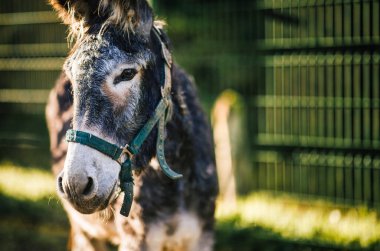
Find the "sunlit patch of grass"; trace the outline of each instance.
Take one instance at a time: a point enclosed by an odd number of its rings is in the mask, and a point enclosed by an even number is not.
[[[5,195],[13,198],[36,201],[47,197],[51,197],[55,196],[55,187],[56,187],[53,175],[50,172],[41,170],[36,168],[24,168],[7,163],[0,164],[0,192]]]
[[[340,246],[358,246],[365,248],[379,243],[380,237],[380,221],[376,212],[363,207],[357,208],[345,208],[323,201],[310,201],[306,202],[295,197],[280,195],[275,196],[269,193],[255,193],[247,197],[238,200],[236,209],[231,209],[218,207],[217,214],[217,218],[222,221],[234,220],[236,226],[243,228],[252,227],[261,227],[269,230],[286,239],[295,240],[311,241],[315,243],[328,244]]]

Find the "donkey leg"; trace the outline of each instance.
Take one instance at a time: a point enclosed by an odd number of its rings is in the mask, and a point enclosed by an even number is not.
[[[71,228],[70,237],[68,245],[68,249],[72,251],[108,251],[107,246],[105,241],[103,240],[96,239],[92,238],[89,236],[83,231],[82,231],[80,227],[74,223],[71,223]]]
[[[131,235],[130,237],[124,238],[123,239],[119,246],[118,251],[139,251],[143,250],[141,246],[141,243],[137,242]]]
[[[201,235],[198,242],[193,246],[192,246],[190,250],[193,251],[211,251],[213,250],[214,242],[214,233],[209,231],[203,231],[201,234]]]

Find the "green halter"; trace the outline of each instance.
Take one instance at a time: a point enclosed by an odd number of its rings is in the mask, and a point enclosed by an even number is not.
[[[119,176],[121,189],[124,193],[124,199],[120,213],[125,216],[128,216],[130,211],[133,199],[133,188],[132,159],[139,151],[143,143],[158,122],[158,132],[156,148],[156,154],[163,173],[172,179],[177,179],[182,178],[182,175],[175,172],[166,163],[164,151],[165,126],[170,112],[169,110],[171,103],[170,97],[171,85],[171,74],[170,70],[172,63],[171,55],[166,44],[163,41],[160,30],[155,27],[153,29],[154,33],[160,42],[162,50],[161,52],[165,62],[164,68],[165,72],[165,75],[161,90],[162,97],[152,116],[133,139],[130,143],[122,147],[108,142],[87,132],[69,129],[66,133],[66,141],[70,142],[79,143],[90,147],[108,156],[120,164],[121,168]],[[122,158],[125,154],[126,157],[123,163]]]

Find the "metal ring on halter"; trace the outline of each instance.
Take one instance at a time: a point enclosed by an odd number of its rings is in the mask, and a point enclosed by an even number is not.
[[[121,166],[122,164],[125,160],[123,162],[122,158],[124,154],[127,155],[127,159],[132,159],[132,158],[134,155],[134,153],[129,150],[129,144],[127,144],[123,147],[120,147],[120,148],[122,151],[118,159],[117,160],[117,161]]]

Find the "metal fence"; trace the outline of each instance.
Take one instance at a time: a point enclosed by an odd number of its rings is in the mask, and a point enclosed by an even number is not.
[[[253,145],[255,155],[254,162],[255,181],[256,189],[265,189],[290,192],[310,196],[321,196],[340,202],[365,204],[380,207],[380,90],[379,82],[380,42],[379,1],[352,0],[330,1],[305,1],[258,1],[257,9],[263,29],[257,40],[258,49],[262,59],[259,70],[261,84],[257,85],[257,94],[250,105],[256,111],[257,129]]]
[[[153,4],[159,16],[168,21],[168,32],[173,41],[175,58],[185,69],[195,76],[206,111],[211,107],[216,96],[224,89],[233,88],[243,96],[247,131],[246,144],[249,151],[249,174],[237,177],[238,184],[245,184],[243,192],[265,190],[293,193],[306,196],[316,196],[350,204],[361,203],[380,208],[380,85],[379,81],[380,41],[380,5],[378,0],[288,0],[232,1],[192,0],[182,1],[154,0]],[[63,59],[68,49],[65,37],[66,29],[43,0],[29,1],[16,0],[0,2],[0,111],[2,118],[0,125],[0,160],[10,159],[40,166],[42,157],[44,166],[49,167],[48,141],[43,112],[47,94],[59,73]]]
[[[44,116],[44,108],[49,90],[53,86],[62,66],[63,61],[68,49],[65,37],[66,27],[59,25],[59,21],[45,1],[29,1],[16,0],[12,1],[1,1],[0,6],[0,111],[1,116],[0,131],[0,161],[10,161],[30,166],[30,165],[47,168],[50,166],[49,143]]]

